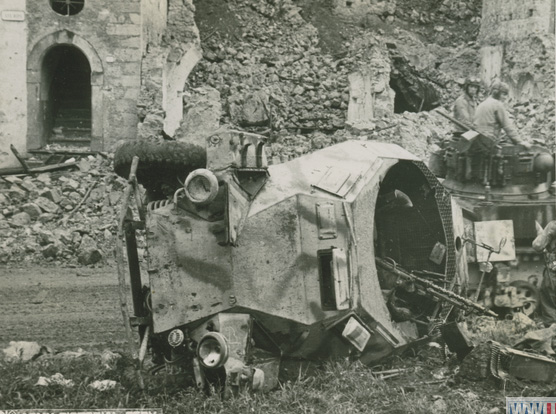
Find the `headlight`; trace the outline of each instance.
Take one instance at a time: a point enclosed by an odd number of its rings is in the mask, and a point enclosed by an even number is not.
[[[184,334],[182,330],[178,329],[174,329],[169,333],[168,337],[168,341],[169,345],[175,348],[182,344],[184,340]]]
[[[200,362],[205,368],[212,369],[218,368],[224,365],[227,361],[229,353],[229,348],[226,340],[223,335],[217,332],[211,332],[204,335],[199,342],[197,348],[197,355]]]
[[[204,169],[197,169],[188,175],[184,184],[184,190],[187,197],[192,203],[199,205],[207,204],[214,200],[218,192],[218,181],[215,175],[210,170]]]

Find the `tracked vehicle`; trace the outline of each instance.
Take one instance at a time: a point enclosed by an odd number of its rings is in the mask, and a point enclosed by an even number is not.
[[[445,321],[454,305],[462,308],[473,304],[454,293],[465,277],[465,256],[462,248],[463,227],[453,226],[451,199],[426,165],[404,149],[392,144],[366,141],[347,141],[279,165],[267,165],[263,137],[236,131],[221,131],[206,139],[206,165],[192,170],[170,198],[149,202],[140,221],[122,217],[121,234],[126,236],[134,310],[130,320],[141,332],[143,347],[151,350],[155,364],[178,366],[189,373],[202,388],[222,384],[227,390],[244,386],[254,389],[268,389],[276,386],[283,360],[349,357],[367,364],[400,351]],[[136,252],[135,229],[143,227],[146,232],[148,277],[141,275]]]
[[[534,251],[531,244],[536,235],[535,221],[544,226],[556,217],[556,204],[554,176],[554,155],[544,148],[536,146],[526,148],[520,145],[496,144],[484,137],[470,131],[455,137],[447,144],[443,155],[431,158],[430,166],[437,176],[441,177],[443,186],[449,191],[461,210],[464,218],[467,238],[473,241],[467,244],[468,270],[470,278],[470,294],[484,305],[494,309],[502,315],[520,311],[532,317],[538,307],[539,298],[537,288],[540,284],[544,267],[542,255]],[[503,239],[508,241],[500,253],[492,253]],[[492,262],[494,267],[487,266],[487,261]]]

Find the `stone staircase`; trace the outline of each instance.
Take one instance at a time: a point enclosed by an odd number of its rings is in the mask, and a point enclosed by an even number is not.
[[[65,105],[64,107],[59,109],[56,117],[54,123],[49,140],[50,144],[70,145],[73,146],[86,147],[90,146],[91,140],[91,109],[78,106]]]

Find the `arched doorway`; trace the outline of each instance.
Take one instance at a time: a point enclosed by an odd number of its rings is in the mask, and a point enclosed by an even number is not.
[[[27,148],[31,150],[43,148],[47,143],[61,141],[72,134],[74,141],[69,141],[68,145],[77,144],[95,151],[103,151],[103,116],[104,112],[103,97],[104,73],[102,62],[97,53],[90,43],[73,32],[62,30],[46,36],[36,43],[29,54],[27,64],[27,99],[28,109]],[[54,136],[53,128],[59,126],[54,123],[61,121],[59,110],[67,108],[72,100],[76,101],[81,109],[88,109],[89,115],[80,119],[82,129],[86,129],[88,124],[89,131],[72,131],[68,121],[65,128],[54,130],[63,133],[63,138]],[[54,97],[61,106],[55,116]],[[77,140],[75,135],[81,135],[81,141]],[[68,88],[77,90],[71,92]],[[66,115],[64,121],[68,120]]]
[[[64,145],[77,145],[89,147],[91,142],[91,68],[87,58],[78,48],[72,45],[59,45],[50,49],[46,54],[43,60],[41,71],[46,98],[43,102],[44,108],[44,130],[48,143],[56,143]]]

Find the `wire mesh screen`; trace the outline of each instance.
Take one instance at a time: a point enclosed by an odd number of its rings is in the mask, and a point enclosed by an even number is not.
[[[443,228],[446,240],[446,259],[445,263],[446,279],[451,282],[454,278],[456,273],[456,262],[452,215],[451,202],[450,196],[431,171],[427,167],[423,161],[414,161],[413,163],[419,168],[426,178],[428,183],[435,191],[435,197],[440,215]]]

